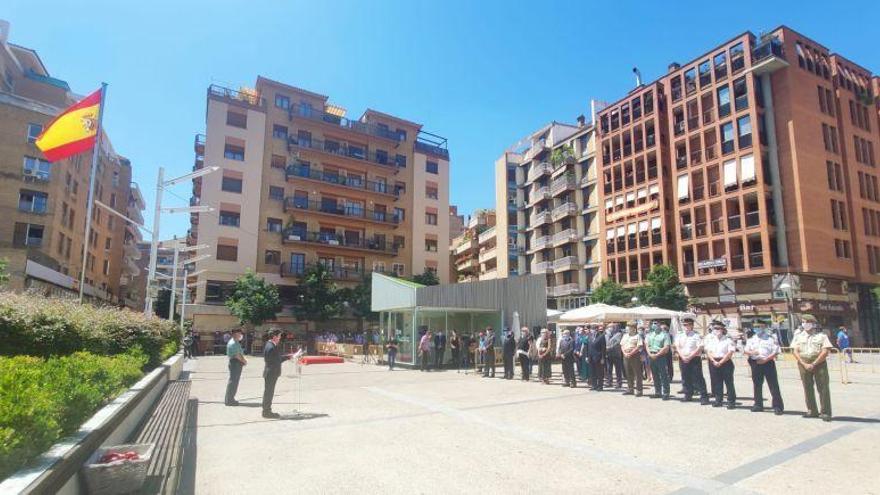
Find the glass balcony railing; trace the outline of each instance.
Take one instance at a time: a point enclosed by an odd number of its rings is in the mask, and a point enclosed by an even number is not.
[[[296,177],[314,180],[355,189],[382,194],[385,194],[397,197],[400,193],[386,183],[368,180],[355,176],[349,176],[341,175],[337,173],[324,171],[301,165],[289,165],[286,169],[286,178]]]
[[[363,208],[362,206],[342,205],[330,202],[309,201],[304,198],[294,197],[289,197],[285,199],[284,206],[285,211],[292,209],[309,211],[365,220],[393,225],[397,225],[400,221],[398,217],[386,211]]]
[[[368,239],[360,236],[356,237],[346,236],[333,233],[308,231],[301,229],[288,228],[281,232],[283,243],[294,242],[301,242],[319,244],[327,246],[334,246],[342,248],[365,250],[390,255],[396,255],[399,247],[381,238]]]

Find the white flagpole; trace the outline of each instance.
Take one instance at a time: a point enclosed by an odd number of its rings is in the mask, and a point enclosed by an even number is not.
[[[105,99],[107,84],[102,82],[101,89],[101,95],[98,113],[96,132],[96,136],[90,173],[90,178],[87,202],[85,233],[83,250],[81,275],[79,283],[79,303],[82,304],[84,296],[85,277],[87,264],[88,252],[90,241],[91,226],[95,189],[97,167],[101,143],[102,123],[104,112]]]

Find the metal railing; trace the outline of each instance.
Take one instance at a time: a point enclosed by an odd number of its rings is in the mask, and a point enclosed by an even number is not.
[[[548,174],[552,172],[552,167],[549,163],[545,162],[541,162],[530,169],[527,175],[527,182],[532,182],[539,177],[543,175]]]
[[[392,167],[396,168],[398,165],[390,155],[382,150],[371,152],[367,147],[351,146],[344,142],[326,141],[314,139],[299,138],[291,135],[288,139],[288,143],[293,146],[320,151],[326,153],[345,157],[367,162],[387,167]]]
[[[299,229],[288,228],[281,231],[282,237],[282,243],[293,242],[300,242],[313,243],[352,249],[367,250],[392,255],[396,255],[399,247],[391,243],[380,238],[369,239],[361,237],[353,238],[342,235],[323,232],[307,231]]]
[[[208,89],[208,95],[215,97],[238,101],[257,107],[265,107],[265,99],[254,93],[244,92],[235,90],[214,84],[211,84]]]
[[[354,120],[328,113],[310,106],[298,106],[294,105],[289,108],[289,116],[303,118],[336,126],[349,130],[364,134],[383,138],[395,141],[400,141],[404,139],[402,135],[385,127],[374,124]]]
[[[360,281],[365,279],[369,272],[362,269],[355,269],[340,267],[328,267],[327,269],[331,277],[336,280],[355,281]],[[308,268],[314,266],[313,264],[299,265],[292,265],[286,262],[282,262],[279,267],[279,273],[281,277],[297,277],[303,275]]]
[[[386,183],[368,180],[355,176],[346,176],[333,172],[328,172],[301,165],[293,164],[286,167],[286,177],[297,177],[309,179],[354,189],[361,190],[398,197],[400,193],[392,186],[390,186]]]
[[[362,219],[375,222],[397,225],[400,221],[398,217],[386,211],[382,211],[355,206],[341,206],[336,203],[327,203],[316,201],[309,201],[303,198],[289,197],[284,200],[284,210],[293,209],[310,211],[346,217]]]

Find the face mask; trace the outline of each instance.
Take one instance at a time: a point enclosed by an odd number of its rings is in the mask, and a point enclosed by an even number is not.
[[[814,323],[804,323],[803,326],[805,331],[812,333],[815,329],[815,327]]]
[[[656,324],[652,324],[650,328],[651,328],[651,331],[655,331],[659,328],[658,327]]]
[[[724,333],[720,330],[714,330],[714,332],[715,336],[720,338],[723,334]]]
[[[637,329],[635,328],[629,328],[628,332],[630,336],[631,335],[635,335],[637,333]]]

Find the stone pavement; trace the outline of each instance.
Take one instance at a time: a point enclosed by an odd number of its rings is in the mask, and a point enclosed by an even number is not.
[[[646,493],[880,493],[876,477],[880,464],[880,374],[851,366],[847,386],[833,372],[832,395],[835,422],[800,418],[805,406],[800,382],[791,362],[781,364],[781,384],[787,411],[784,416],[751,413],[751,384],[745,363],[738,363],[736,387],[743,404],[733,411],[688,403],[622,396],[616,391],[595,392],[559,387],[558,366],[555,385],[481,378],[452,371],[426,373],[350,363],[305,367],[301,380],[288,362],[276,389],[275,410],[284,416],[280,421],[260,418],[262,357],[250,357],[237,397],[243,405],[229,408],[222,404],[227,376],[225,357],[203,357],[187,363],[192,383],[191,398],[198,401],[193,449],[186,454],[181,493],[227,494],[256,493],[443,493]]]

